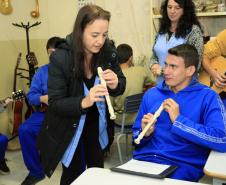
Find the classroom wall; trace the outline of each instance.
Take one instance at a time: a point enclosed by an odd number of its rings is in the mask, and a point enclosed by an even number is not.
[[[36,22],[41,22],[41,24],[35,27],[31,28],[29,32],[30,40],[30,51],[34,51],[38,60],[39,66],[40,66],[48,62],[48,57],[45,48],[46,42],[49,37],[54,36],[59,36],[63,37],[71,32],[76,14],[77,14],[77,1],[73,0],[62,1],[58,0],[39,1],[40,3],[40,17],[36,19],[30,16],[30,12],[35,9],[35,1],[29,0],[21,0],[17,1],[13,0],[11,3],[13,8],[13,12],[9,15],[4,15],[0,13],[0,67],[0,85],[1,83],[0,99],[10,95],[13,89],[14,71],[19,51],[22,52],[22,56],[21,61],[19,67],[28,69],[28,67],[25,56],[27,52],[26,38],[26,34],[25,29],[13,26],[12,23],[16,23],[21,24],[21,22],[31,25]],[[8,134],[8,123],[12,115],[10,112],[11,106],[6,111],[0,115],[0,132]],[[28,88],[26,79],[17,78],[17,89],[23,89],[26,91]],[[24,75],[28,75],[27,74],[23,72]]]
[[[36,19],[30,16],[30,12],[35,9],[35,0],[10,0],[14,11],[9,15],[2,15],[0,12],[0,82],[1,86],[0,95],[0,99],[10,95],[13,89],[14,71],[19,51],[23,53],[19,67],[28,68],[28,67],[25,57],[27,52],[26,43],[26,35],[24,29],[13,26],[12,23],[16,23],[20,24],[22,22],[25,24],[30,23],[30,25],[36,22],[41,22],[41,24],[30,29],[29,33],[30,37],[30,50],[35,52],[39,65],[40,66],[48,62],[48,58],[45,48],[46,42],[49,37],[56,36],[64,37],[72,31],[75,19],[78,9],[78,0],[40,0],[40,17]],[[98,5],[111,12],[111,18],[109,32],[109,37],[115,41],[116,46],[122,43],[127,43],[133,46],[135,63],[145,65],[147,64],[150,57],[153,43],[151,43],[151,36],[155,33],[151,33],[151,26],[153,26],[150,14],[151,9],[150,4],[151,0],[92,0]],[[211,36],[215,36],[219,31],[225,29],[226,24],[223,17],[208,17],[200,18],[204,25],[210,32]],[[7,133],[9,120],[12,116],[10,106],[8,110],[0,115],[0,132]],[[24,89],[26,92],[28,88],[26,80],[18,78],[17,83],[17,89]],[[160,1],[155,1],[154,6],[158,6]]]
[[[66,0],[68,1],[57,0],[39,1],[40,9],[40,17],[36,19],[30,16],[30,12],[35,9],[35,0],[12,0],[11,2],[13,9],[12,15],[4,15],[0,14],[0,67],[0,85],[1,83],[0,99],[10,95],[13,89],[13,85],[14,71],[19,51],[23,53],[19,67],[24,68],[28,68],[25,56],[27,52],[25,29],[13,26],[12,23],[25,24],[30,23],[30,25],[36,22],[41,22],[41,24],[30,29],[29,33],[30,39],[30,50],[35,52],[39,65],[40,66],[48,62],[47,54],[45,49],[45,45],[48,38],[52,36],[57,36],[64,37],[72,31],[75,18],[78,10],[77,5],[78,1],[74,0]],[[106,0],[95,0],[94,2],[111,12],[112,16],[110,24],[109,37],[115,41],[116,45],[120,44],[124,42],[129,43],[134,49],[134,57],[136,61],[143,59],[143,56],[147,54],[150,49],[149,16],[149,0],[141,0],[143,1],[135,0],[123,0],[125,1],[117,0],[112,1]],[[8,131],[8,123],[12,115],[9,109],[0,115],[0,132],[7,133]],[[22,89],[27,90],[26,80],[18,78],[17,81],[17,89]]]

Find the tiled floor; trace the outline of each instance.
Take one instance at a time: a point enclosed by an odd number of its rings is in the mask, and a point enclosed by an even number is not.
[[[1,175],[0,173],[0,185],[20,185],[23,180],[27,176],[28,172],[23,162],[23,160],[22,155],[20,150],[16,151],[10,151],[6,152],[7,164],[12,172],[8,175]],[[110,153],[106,156],[105,161],[105,168],[108,168],[119,165],[119,161],[116,144],[115,141],[112,145]],[[43,181],[42,181],[36,184],[40,185],[59,185],[61,173],[61,165],[59,165],[53,175],[50,179],[46,177]],[[127,156],[126,154],[126,150],[125,143],[122,143],[122,149],[123,159],[125,162],[131,158],[131,156],[133,148],[132,146],[129,147],[127,151]],[[207,177],[206,177],[201,180],[201,182],[209,184],[211,184],[211,179]]]
[[[28,172],[24,164],[21,152],[20,150],[17,151],[7,151],[6,155],[7,161],[8,159],[7,164],[9,166],[10,170],[11,171],[9,175],[1,175],[0,173],[0,185],[20,185],[23,180],[27,176]],[[117,151],[116,145],[115,141],[112,145],[110,152],[106,157],[105,160],[105,168],[109,168],[113,166],[119,165],[119,161]],[[53,175],[50,179],[46,177],[46,178],[42,181],[36,184],[40,185],[59,185],[61,173],[61,165],[59,165]],[[124,154],[124,158],[125,161],[129,159],[129,156],[131,156],[132,150],[130,147],[127,158]],[[121,151],[125,154],[125,150]],[[121,147],[124,149],[126,147]]]

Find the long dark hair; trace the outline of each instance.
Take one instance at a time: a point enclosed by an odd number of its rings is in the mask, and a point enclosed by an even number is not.
[[[75,73],[78,78],[82,77],[85,73],[84,72],[84,63],[83,63],[85,55],[84,47],[83,42],[83,34],[84,30],[87,25],[88,24],[93,22],[98,19],[102,19],[105,20],[110,21],[110,16],[111,18],[110,12],[107,11],[96,5],[87,5],[83,7],[79,10],[79,11],[76,18],[72,34],[72,50],[74,58],[74,67]],[[94,54],[93,58],[96,56]],[[96,60],[95,59],[91,59],[94,60]],[[96,64],[91,64],[94,65]],[[92,68],[93,70],[93,65]]]
[[[196,25],[200,27],[201,30],[201,26],[200,22],[199,22],[195,12],[195,6],[192,0],[174,0],[175,2],[179,4],[179,6],[183,9],[184,13],[183,14],[179,20],[176,30],[175,35],[177,38],[180,37],[186,37],[186,36],[191,30],[193,25]],[[162,17],[160,20],[160,24],[159,33],[162,34],[166,33],[169,31],[171,24],[171,22],[168,16],[167,12],[167,8],[168,2],[170,0],[166,0],[162,3],[161,7],[161,11]]]

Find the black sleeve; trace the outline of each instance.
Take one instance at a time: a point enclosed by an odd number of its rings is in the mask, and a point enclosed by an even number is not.
[[[117,88],[112,90],[108,88],[108,89],[110,96],[114,96],[113,97],[121,95],[125,91],[126,83],[126,79],[122,71],[118,62],[117,50],[116,49],[113,41],[109,40],[107,40],[101,53],[100,57],[103,62],[104,60],[103,68],[104,70],[108,68],[109,68],[115,72],[117,74],[119,82]]]
[[[72,71],[70,64],[70,58],[68,54],[68,51],[62,50],[59,49],[52,54],[50,58],[50,61],[48,75],[48,88],[49,104],[49,108],[57,114],[64,116],[78,116],[82,114],[83,112],[81,109],[81,102],[84,96],[82,90],[78,86],[78,95],[76,96],[71,96],[70,81],[71,69]],[[79,86],[79,84],[76,85]]]

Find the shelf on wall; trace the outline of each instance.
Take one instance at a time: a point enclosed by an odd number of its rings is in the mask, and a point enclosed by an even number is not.
[[[217,16],[226,16],[226,12],[200,12],[196,14],[198,15],[196,16],[202,17]],[[161,15],[154,15],[153,13],[153,18],[156,19],[161,18]]]

